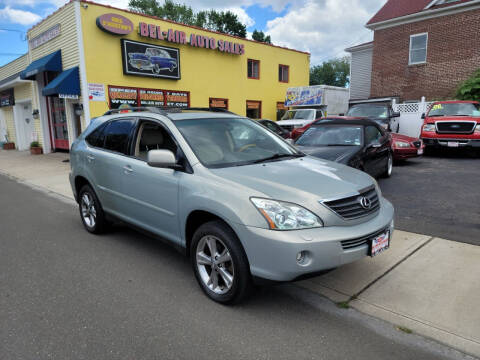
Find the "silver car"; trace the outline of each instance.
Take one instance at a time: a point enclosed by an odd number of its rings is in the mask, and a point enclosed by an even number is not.
[[[245,298],[255,280],[292,281],[366,257],[376,255],[389,247],[392,234],[394,209],[382,196],[375,180],[367,174],[343,165],[307,156],[255,121],[226,112],[170,109],[137,109],[128,113],[110,112],[96,119],[72,145],[70,181],[85,229],[92,233],[104,232],[112,220],[121,220],[169,242],[190,257],[194,273],[205,294],[219,303],[236,303]]]

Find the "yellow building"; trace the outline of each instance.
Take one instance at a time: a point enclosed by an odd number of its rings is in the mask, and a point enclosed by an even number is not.
[[[309,54],[223,34],[85,1],[72,1],[28,31],[29,52],[24,56],[0,68],[0,94],[10,95],[13,88],[14,104],[6,102],[0,109],[0,125],[8,135],[9,140],[17,143],[17,148],[23,149],[29,141],[39,140],[46,152],[62,149],[68,150],[71,143],[89,123],[91,118],[102,115],[107,109],[129,106],[166,106],[223,107],[233,112],[253,118],[277,119],[277,111],[282,110],[287,88],[309,85]],[[31,121],[25,126],[25,116],[31,114]]]

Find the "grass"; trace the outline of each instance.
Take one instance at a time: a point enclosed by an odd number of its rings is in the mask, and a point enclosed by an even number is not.
[[[396,326],[396,329],[399,331],[401,331],[407,334],[412,334],[413,332],[412,330],[406,327],[400,326]]]
[[[350,307],[349,303],[347,302],[340,302],[336,304],[337,306],[338,307],[344,309],[349,309]]]

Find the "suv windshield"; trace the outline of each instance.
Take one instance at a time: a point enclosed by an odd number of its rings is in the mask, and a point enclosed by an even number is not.
[[[361,146],[363,141],[363,127],[359,125],[352,126],[338,125],[313,125],[297,140],[296,145],[303,146],[309,146],[313,147],[318,146]]]
[[[266,129],[255,121],[244,118],[217,118],[211,119],[178,120],[175,124],[201,163],[208,168],[217,168],[246,165],[263,162],[305,156],[276,135]]]
[[[450,116],[471,116],[480,117],[480,105],[472,103],[438,103],[434,104],[428,114],[429,117]]]
[[[356,117],[378,118],[385,119],[388,117],[388,107],[380,105],[363,105],[359,106],[354,106],[348,110],[347,116]]]
[[[290,110],[286,112],[282,118],[282,120],[290,120],[294,119],[303,120],[315,120],[315,110],[311,109],[309,110]]]

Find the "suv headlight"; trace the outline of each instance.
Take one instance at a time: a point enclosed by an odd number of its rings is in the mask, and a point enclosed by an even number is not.
[[[410,146],[410,144],[406,142],[398,141],[396,141],[395,144],[396,147],[399,148],[409,148]]]
[[[436,130],[435,124],[425,124],[423,127],[423,131],[428,132],[435,132]]]
[[[251,200],[254,205],[264,217],[268,224],[270,229],[275,230],[291,230],[323,227],[323,223],[320,218],[308,210],[296,204],[273,200],[260,198],[251,198]]]

